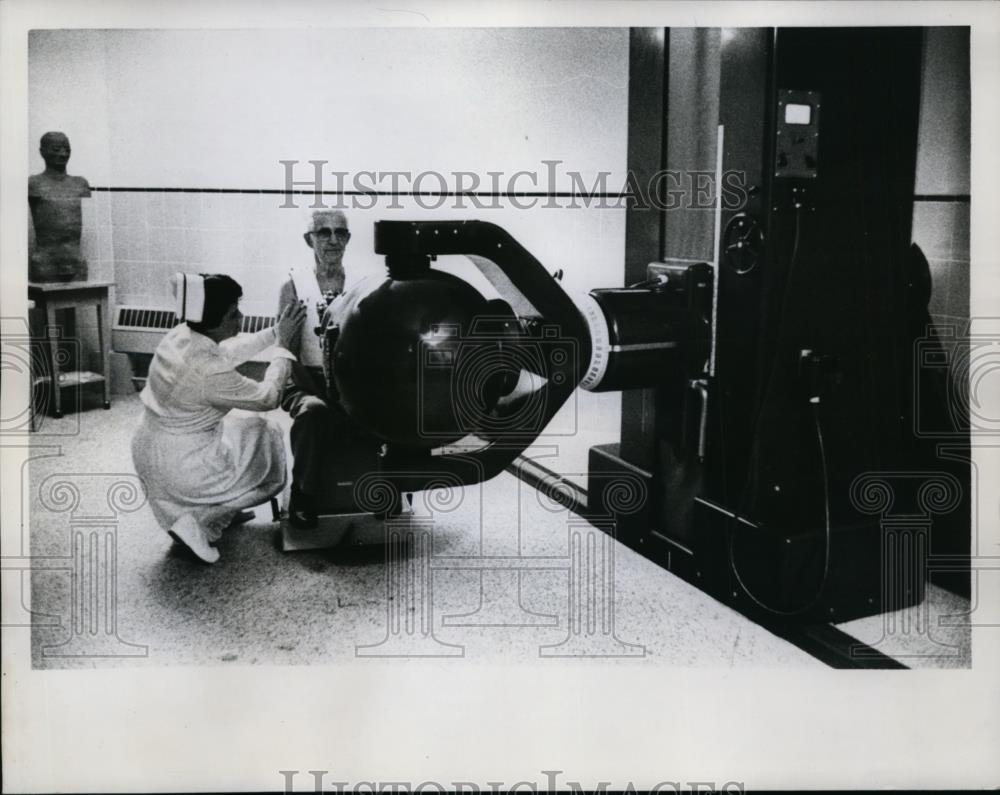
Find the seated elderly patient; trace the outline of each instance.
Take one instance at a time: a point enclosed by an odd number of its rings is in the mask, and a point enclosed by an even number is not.
[[[159,524],[208,564],[217,561],[220,553],[211,543],[220,539],[222,530],[239,517],[240,511],[266,502],[285,486],[286,466],[282,433],[276,424],[260,416],[228,417],[230,410],[268,411],[277,407],[295,355],[306,310],[298,301],[286,307],[272,328],[238,337],[242,316],[238,304],[243,288],[227,275],[177,275],[178,317],[182,322],[169,332],[157,347],[141,397],[145,410],[132,442],[132,455],[137,474],[143,479],[151,508]],[[237,365],[273,345],[278,347],[262,381],[246,378],[235,370]]]

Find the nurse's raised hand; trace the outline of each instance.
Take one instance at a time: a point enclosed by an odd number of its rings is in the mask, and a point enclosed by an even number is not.
[[[295,301],[284,308],[276,322],[277,344],[289,350],[294,353],[298,345],[301,332],[306,316],[304,301]]]

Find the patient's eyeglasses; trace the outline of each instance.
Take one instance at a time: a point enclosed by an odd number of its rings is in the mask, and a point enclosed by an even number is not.
[[[332,230],[328,228],[320,228],[322,229],[312,231],[314,235],[321,240],[329,240],[332,236],[336,237],[338,241],[345,242],[349,240],[351,236],[350,231],[345,228],[339,228]]]

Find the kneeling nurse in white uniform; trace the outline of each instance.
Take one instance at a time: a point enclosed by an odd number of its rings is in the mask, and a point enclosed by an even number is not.
[[[147,490],[148,501],[159,524],[206,562],[214,563],[220,556],[213,544],[241,510],[265,503],[283,489],[287,475],[282,431],[274,422],[259,416],[227,416],[232,409],[267,411],[277,407],[295,355],[306,310],[300,302],[289,305],[272,328],[239,337],[242,315],[237,304],[243,290],[235,280],[225,275],[176,275],[179,323],[159,343],[140,397],[146,409],[132,442],[133,463]],[[235,366],[274,345],[274,356],[261,382],[237,373]]]

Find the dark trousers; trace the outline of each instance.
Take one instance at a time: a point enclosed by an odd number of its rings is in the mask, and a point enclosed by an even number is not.
[[[322,371],[309,369],[296,365],[283,393],[282,406],[293,419],[290,437],[293,460],[292,468],[293,488],[312,497],[316,508],[337,511],[354,509],[354,486],[357,479],[378,469],[379,440],[352,420],[342,407],[336,395],[329,395],[325,387]]]
[[[328,459],[336,442],[333,431],[334,423],[321,372],[296,365],[283,393],[282,406],[290,415],[293,421],[290,433],[291,448],[293,459],[292,471],[293,487],[306,494],[317,495],[323,493]]]

